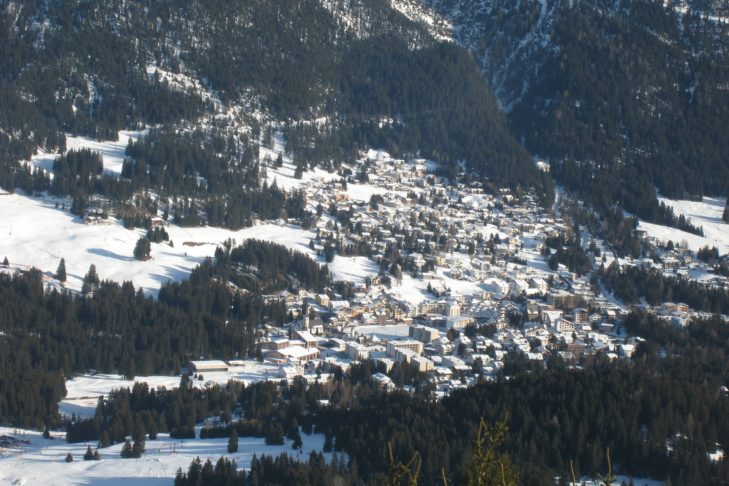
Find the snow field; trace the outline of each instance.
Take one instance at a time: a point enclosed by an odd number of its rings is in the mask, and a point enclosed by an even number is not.
[[[695,251],[704,246],[716,246],[721,254],[729,253],[729,225],[723,222],[722,217],[726,202],[725,198],[716,198],[704,197],[701,201],[679,200],[672,200],[660,197],[659,200],[672,208],[677,215],[682,215],[691,220],[692,224],[703,228],[704,238],[688,234],[689,238],[685,238],[691,249]]]
[[[292,441],[286,440],[285,444],[280,446],[266,445],[264,438],[239,437],[239,452],[231,454],[227,452],[227,438],[217,439],[171,439],[168,434],[159,434],[158,439],[146,442],[146,451],[140,459],[122,459],[120,455],[123,444],[117,444],[100,450],[101,461],[84,461],[83,457],[88,445],[95,449],[96,443],[69,444],[65,442],[65,433],[55,434],[52,440],[42,438],[41,432],[20,430],[3,427],[0,431],[0,436],[10,436],[19,440],[16,447],[6,447],[0,455],[0,485],[24,485],[65,486],[76,485],[99,486],[172,485],[174,476],[179,468],[186,472],[191,461],[198,457],[203,461],[210,459],[213,464],[222,456],[236,461],[239,469],[249,469],[253,455],[276,455],[286,453],[300,460],[306,460],[312,451],[321,452],[324,442],[323,434],[302,435],[303,446],[301,454],[291,448]],[[65,463],[68,452],[72,454],[74,459],[73,463]],[[324,455],[329,461],[332,454],[328,453]]]
[[[114,374],[85,374],[66,380],[67,396],[59,403],[59,409],[61,413],[69,416],[73,414],[82,417],[93,417],[99,396],[107,396],[112,390],[122,388],[132,388],[135,383],[147,383],[150,389],[161,387],[169,389],[177,388],[180,382],[181,376],[165,376],[161,375],[136,377],[132,380],[127,380],[123,376]],[[249,360],[240,365],[231,366],[228,372],[215,372],[203,373],[204,380],[193,379],[193,386],[200,388],[214,384],[225,385],[230,380],[240,381],[247,385],[254,382],[268,380],[279,380],[278,375],[279,367],[260,363],[257,361]]]
[[[170,224],[166,229],[174,246],[167,243],[152,244],[151,260],[139,261],[133,258],[133,250],[137,239],[146,233],[141,229],[129,230],[124,228],[120,220],[109,218],[109,224],[87,225],[69,212],[55,208],[54,200],[25,197],[18,194],[0,195],[0,258],[7,256],[12,268],[26,269],[31,266],[38,268],[49,278],[53,277],[61,257],[65,259],[68,278],[66,287],[78,291],[90,264],[95,264],[100,278],[121,282],[127,280],[151,293],[156,293],[162,284],[170,280],[179,280],[187,277],[193,268],[202,262],[204,258],[213,256],[216,247],[229,238],[239,243],[250,238],[274,242],[309,255],[314,254],[307,245],[314,234],[299,227],[267,223],[236,231],[212,227],[184,228]]]
[[[272,166],[266,167],[267,182],[270,186],[275,181],[279,189],[288,191],[302,189],[314,181],[323,182],[331,180],[337,180],[341,177],[335,173],[330,173],[319,168],[311,170],[303,171],[301,180],[294,177],[295,171],[295,167],[291,162],[284,159],[283,167],[277,168]],[[274,162],[279,153],[261,147],[261,154],[268,153],[272,155],[271,160]]]
[[[146,453],[140,459],[121,459],[120,454],[123,443],[99,450],[102,461],[83,461],[87,446],[96,447],[96,442],[69,444],[65,442],[65,433],[53,433],[53,440],[44,439],[40,432],[0,427],[0,439],[10,437],[10,445],[0,449],[0,484],[64,486],[75,485],[172,485],[177,469],[187,470],[191,461],[197,457],[215,463],[222,455],[235,461],[240,469],[249,468],[253,455],[277,455],[286,453],[300,460],[307,460],[310,452],[321,452],[324,444],[324,436],[320,434],[302,435],[303,447],[301,452],[293,450],[289,439],[281,446],[266,445],[263,438],[239,437],[239,452],[231,454],[227,452],[227,439],[171,439],[168,434],[160,434],[156,441],[146,441]],[[180,376],[159,376],[137,377],[133,380],[126,380],[122,375],[104,374],[88,374],[66,380],[67,396],[59,405],[60,413],[86,418],[94,417],[98,396],[106,396],[114,389],[133,387],[134,383],[147,383],[150,388],[165,387],[169,389],[179,386]],[[247,383],[271,379],[276,380],[278,367],[250,361],[230,367],[229,372],[204,373],[204,380],[193,379],[193,386],[202,388],[214,383],[225,384],[231,379]],[[67,453],[73,454],[74,462],[65,463]],[[326,460],[331,460],[332,453],[325,453]],[[195,430],[199,438],[200,426]]]
[[[335,255],[333,261],[327,265],[334,280],[340,280],[355,283],[363,283],[367,277],[371,278],[377,275],[379,271],[378,265],[372,260],[366,257],[360,256],[352,257]]]
[[[101,142],[85,137],[76,137],[66,134],[66,145],[67,151],[72,150],[89,149],[97,152],[102,156],[104,172],[117,176],[121,174],[123,163],[126,157],[125,153],[127,145],[130,139],[137,141],[148,134],[148,130],[134,131],[126,131],[124,130],[119,132],[119,139],[116,141],[105,141]],[[39,153],[33,156],[30,163],[34,166],[52,173],[53,163],[56,158],[62,154],[58,153],[48,153],[40,151]]]

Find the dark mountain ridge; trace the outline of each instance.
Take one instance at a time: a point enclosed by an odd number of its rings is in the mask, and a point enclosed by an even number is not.
[[[555,179],[584,198],[604,208],[616,203],[649,219],[655,209],[655,189],[671,197],[725,196],[729,191],[729,142],[725,134],[729,119],[729,15],[726,2],[714,1],[675,2],[602,0],[565,1],[559,0],[483,1],[435,0],[426,2],[453,22],[455,38],[475,55],[508,115],[513,132],[534,153],[550,159]]]

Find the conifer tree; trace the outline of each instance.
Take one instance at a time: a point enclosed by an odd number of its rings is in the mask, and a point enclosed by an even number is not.
[[[66,457],[64,461],[68,463],[73,462],[73,457],[71,453],[69,452]]]
[[[229,453],[233,453],[238,451],[238,434],[236,428],[232,428],[228,443],[228,447],[227,449]]]
[[[144,442],[142,441],[135,440],[132,447],[131,457],[134,458],[140,458],[144,452],[145,448]]]
[[[473,447],[472,457],[466,467],[467,482],[468,486],[510,486],[518,484],[518,475],[508,455],[497,450],[502,443],[508,430],[505,421],[498,422],[493,426],[488,425],[482,418]]]
[[[134,457],[133,452],[133,448],[131,442],[128,440],[126,440],[122,448],[121,453],[121,457],[124,458],[130,458]]]
[[[723,212],[722,219],[725,223],[729,224],[729,202],[727,202],[727,204]]]
[[[88,271],[84,278],[84,282],[88,282],[90,285],[97,286],[99,285],[100,281],[94,264],[90,264],[89,270]]]
[[[58,267],[56,271],[56,279],[61,282],[65,282],[67,280],[67,276],[65,262],[64,258],[61,258]]]
[[[140,455],[144,452],[145,448],[146,432],[143,421],[141,419],[137,418],[135,425],[133,438],[134,440],[134,447],[140,451]]]
[[[8,268],[9,266],[9,262],[7,256],[5,256],[2,265],[4,266],[2,267]]]
[[[84,277],[82,286],[81,293],[85,295],[90,293],[93,290],[99,285],[99,279],[97,274],[95,265],[91,264],[87,273]]]
[[[148,260],[150,257],[151,247],[150,240],[145,237],[140,237],[137,242],[134,249],[134,257],[139,260]]]

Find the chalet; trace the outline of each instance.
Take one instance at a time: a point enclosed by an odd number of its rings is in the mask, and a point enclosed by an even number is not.
[[[558,310],[543,310],[541,313],[543,323],[549,326],[556,327],[556,323],[562,316],[562,311]]]
[[[348,342],[346,345],[346,351],[347,355],[351,360],[355,361],[359,361],[364,360],[369,358],[370,348],[362,344],[355,342]]]
[[[468,325],[473,323],[474,321],[473,317],[469,316],[454,316],[450,317],[446,317],[445,322],[445,329],[453,329],[460,330],[466,328]]]
[[[527,319],[531,321],[536,320],[539,316],[539,301],[532,299],[528,299],[526,305]]]
[[[304,375],[304,369],[303,365],[299,364],[292,365],[284,365],[280,367],[278,373],[278,377],[289,381],[294,379],[295,377]]]
[[[537,277],[531,277],[528,282],[531,288],[535,288],[538,293],[544,294],[548,291],[549,287],[548,283],[544,279]]]
[[[442,361],[441,360],[442,365],[446,367],[459,369],[460,368],[467,367],[466,363],[463,359],[453,356],[443,356]]]
[[[327,294],[317,294],[316,297],[316,303],[325,308],[329,308],[330,300]]]
[[[375,373],[371,377],[374,382],[380,387],[384,389],[390,389],[395,387],[393,381],[386,375],[382,373]]]
[[[109,224],[108,214],[100,209],[90,209],[85,212],[84,218],[84,224]]]

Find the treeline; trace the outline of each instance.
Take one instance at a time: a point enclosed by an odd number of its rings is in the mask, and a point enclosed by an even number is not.
[[[235,428],[239,436],[266,437],[269,443],[283,444],[284,432],[280,420],[288,418],[286,413],[274,413],[282,404],[282,392],[275,384],[267,382],[256,383],[247,387],[241,382],[230,382],[225,386],[216,385],[195,389],[193,379],[187,375],[183,375],[179,387],[168,390],[163,387],[150,390],[146,383],[136,383],[132,389],[124,388],[112,391],[106,398],[100,398],[94,418],[66,422],[67,438],[68,443],[98,441],[100,448],[124,442],[126,437],[143,429],[153,441],[159,432],[168,432],[172,438],[195,438],[195,425],[207,417],[219,417],[222,423],[228,423],[237,406],[246,412],[246,420],[231,424],[224,428],[225,434],[218,433],[218,428],[212,427],[203,428],[200,438],[229,437],[231,430]],[[292,422],[299,434],[294,417],[283,422],[291,430]]]
[[[219,418],[217,425],[203,425],[199,438],[247,437],[264,437],[267,444],[282,445],[286,439],[293,441],[293,449],[302,447],[300,428],[307,434],[312,434],[312,419],[321,407],[319,400],[330,397],[336,386],[332,384],[316,384],[308,387],[305,381],[298,376],[291,383],[259,382],[247,386],[241,382],[230,381],[225,385],[215,385],[198,388],[194,386],[194,379],[184,374],[178,388],[168,390],[163,387],[151,389],[144,383],[136,383],[132,389],[124,388],[113,391],[105,398],[100,398],[93,418],[65,422],[69,443],[93,441],[98,441],[100,448],[124,442],[126,437],[132,435],[148,435],[150,440],[154,440],[159,432],[168,432],[172,438],[195,438],[195,425],[210,417]],[[234,414],[240,414],[241,418],[234,418]]]
[[[74,194],[88,194],[94,192],[96,178],[102,174],[103,166],[102,158],[98,152],[94,152],[89,149],[82,149],[78,150],[70,150],[65,154],[57,158],[53,164],[53,174],[54,174],[52,186],[54,192],[61,195]]]
[[[598,275],[608,288],[619,298],[627,303],[635,304],[642,298],[649,304],[655,306],[665,302],[681,302],[696,310],[705,312],[725,314],[729,313],[729,290],[710,286],[692,279],[664,275],[661,271],[650,269],[641,269],[630,265],[620,270],[616,265],[612,265]]]
[[[201,133],[181,134],[163,130],[152,130],[145,138],[135,142],[131,139],[126,151],[128,158],[124,161],[120,178],[102,172],[103,166],[100,154],[88,149],[72,150],[56,159],[53,164],[54,178],[50,178],[47,173],[22,166],[7,176],[8,188],[19,187],[31,193],[49,191],[57,195],[74,197],[70,210],[75,214],[83,215],[85,210],[98,204],[96,195],[102,196],[103,204],[123,219],[127,227],[146,226],[152,217],[161,209],[163,218],[184,226],[197,226],[206,224],[236,229],[252,225],[254,218],[265,219],[294,218],[303,222],[309,218],[303,191],[284,192],[276,184],[260,183],[262,176],[258,162],[258,148],[249,144],[249,141],[223,137],[220,133]],[[158,198],[151,198],[145,194],[150,189]]]
[[[301,252],[289,250],[283,246],[252,239],[248,239],[240,246],[232,249],[229,254],[229,262],[236,268],[244,270],[251,267],[255,268],[257,284],[248,279],[243,271],[231,276],[231,280],[245,288],[266,293],[272,290],[280,290],[289,286],[293,283],[290,279],[296,279],[296,285],[321,291],[331,282],[328,268],[317,263]],[[218,255],[218,263],[227,263],[222,256]],[[266,283],[261,285],[261,281]]]
[[[324,451],[344,452],[349,456],[348,467],[332,464],[333,472],[344,476],[346,483],[382,484],[393,470],[387,444],[391,442],[394,458],[407,459],[417,452],[421,462],[419,484],[442,484],[443,469],[450,484],[465,484],[480,416],[493,423],[506,416],[509,431],[498,451],[508,453],[524,484],[552,484],[556,475],[566,485],[572,461],[578,476],[602,474],[608,469],[606,450],[610,448],[614,472],[669,481],[674,485],[723,484],[729,470],[729,461],[711,462],[706,454],[729,441],[729,427],[724,419],[729,410],[729,403],[721,389],[728,371],[727,326],[719,319],[702,320],[681,331],[648,315],[634,314],[625,323],[629,331],[648,339],[639,346],[631,360],[612,361],[600,355],[584,360],[581,367],[568,367],[555,357],[546,368],[529,366],[514,356],[510,357],[511,378],[490,383],[484,382],[435,402],[426,394],[382,391],[369,379],[373,371],[364,365],[354,366],[345,374],[334,373],[332,381],[307,385],[299,378],[288,384],[261,383],[245,387],[233,384],[224,387],[189,391],[209,406],[196,412],[226,417],[226,405],[215,407],[213,396],[232,394],[232,398],[217,403],[238,403],[245,420],[205,429],[206,437],[223,437],[235,431],[253,431],[252,422],[280,424],[284,430],[301,425],[305,433],[313,431],[325,434]],[[305,463],[294,463],[285,458],[261,458],[269,481],[321,474]],[[111,397],[103,405],[107,411],[113,408],[138,410],[155,407],[152,393],[140,385]],[[329,400],[329,406],[324,408],[319,400]]]
[[[204,463],[198,458],[192,461],[186,473],[179,469],[175,477],[174,486],[181,486],[249,486],[267,484],[285,484],[303,486],[346,484],[357,484],[358,480],[356,472],[350,471],[346,464],[335,457],[329,464],[321,453],[312,452],[305,461],[282,454],[276,457],[264,455],[259,458],[254,453],[249,471],[242,470],[238,472],[236,463],[222,457],[213,465],[209,459]]]
[[[448,43],[436,44],[428,48],[411,51],[402,39],[380,38],[354,43],[347,55],[343,70],[342,97],[346,104],[340,109],[352,119],[359,119],[365,122],[351,132],[360,146],[384,146],[397,153],[418,153],[444,164],[451,176],[458,171],[457,162],[465,159],[473,172],[495,179],[497,183],[527,188],[533,185],[549,204],[551,184],[536,167],[527,153],[511,135],[494,97],[483,80],[472,57],[460,48]],[[395,121],[379,129],[383,115]]]
[[[603,212],[599,212],[593,208],[588,208],[574,200],[569,200],[565,205],[570,216],[576,225],[584,226],[591,235],[603,237],[609,245],[609,249],[613,251],[621,258],[628,256],[638,258],[651,249],[638,230],[639,219],[624,214],[623,210],[618,207],[612,207]]]
[[[574,227],[576,231],[566,238],[562,235],[554,237],[548,237],[545,242],[543,253],[550,268],[556,271],[560,263],[565,265],[570,271],[580,275],[587,273],[592,269],[592,260],[582,247],[581,239],[578,227]],[[553,254],[550,250],[554,250]]]
[[[200,131],[195,131],[187,135],[165,130],[151,130],[148,136],[135,142],[131,138],[126,149],[126,154],[129,158],[125,160],[122,170],[122,177],[130,179],[134,188],[150,188],[163,189],[170,195],[174,194],[185,196],[212,194],[230,194],[233,190],[259,188],[257,157],[258,159],[258,148],[247,144],[247,140],[233,137],[226,137],[224,133],[205,134]]]
[[[729,170],[722,156],[729,148],[721,127],[729,124],[729,95],[724,87],[729,71],[729,58],[726,47],[727,25],[717,20],[721,2],[701,1],[686,2],[686,10],[652,0],[618,1],[502,3],[485,17],[479,10],[481,4],[462,0],[432,0],[425,2],[451,21],[455,38],[481,60],[481,68],[494,87],[502,105],[507,108],[511,129],[532,153],[549,158],[556,181],[602,212],[616,204],[645,220],[666,224],[667,215],[656,199],[656,190],[671,198],[694,198],[705,194],[726,195]],[[677,217],[672,226],[681,225]]]

